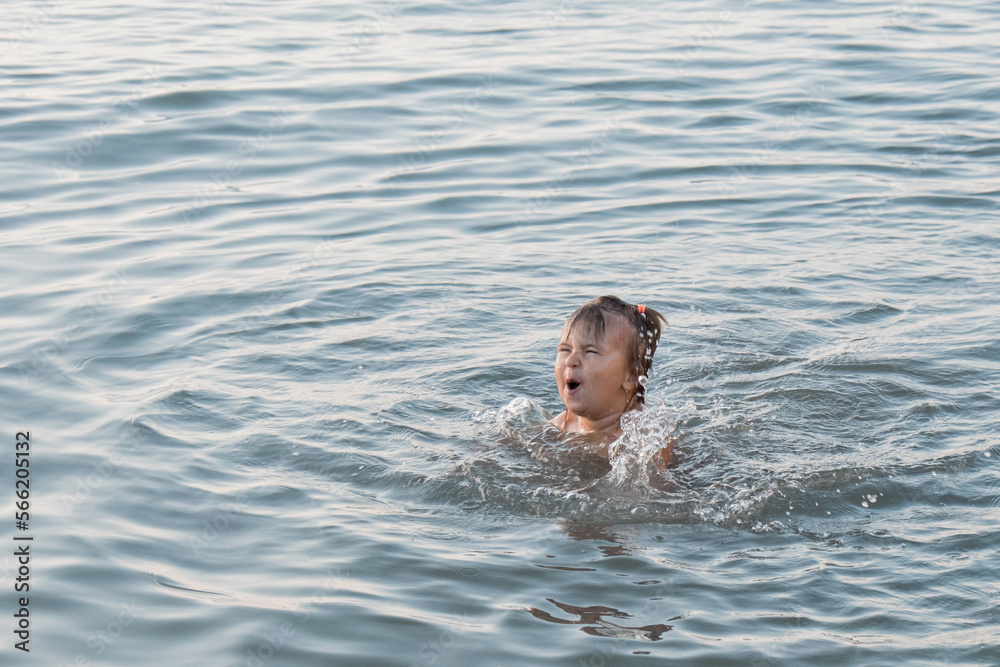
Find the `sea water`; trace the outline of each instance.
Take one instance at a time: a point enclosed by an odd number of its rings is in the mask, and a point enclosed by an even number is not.
[[[4,9],[0,108],[0,412],[5,546],[1,557],[3,664],[296,666],[998,664],[1000,523],[998,158],[1000,154],[999,9],[991,2],[342,2],[79,2],[20,3]],[[545,423],[561,409],[552,370],[561,323],[578,305],[602,293],[653,306],[668,318],[649,382],[649,402],[604,461]],[[30,433],[30,522],[15,524],[16,433]],[[31,542],[30,592],[18,594],[16,545]],[[30,654],[15,648],[20,595],[28,597]],[[656,465],[655,452],[675,441],[673,467]]]

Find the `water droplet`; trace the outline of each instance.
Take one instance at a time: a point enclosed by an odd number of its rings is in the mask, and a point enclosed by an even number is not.
[[[984,456],[987,457],[991,457],[991,453],[989,451],[985,451],[987,452],[984,452]]]
[[[522,488],[518,485],[513,483],[508,485],[504,488],[505,493],[511,494],[520,493],[522,492]]]
[[[358,367],[359,371],[361,369],[363,369],[363,365],[359,365]]]
[[[630,513],[635,516],[647,516],[648,510],[643,506],[640,505],[633,508]]]
[[[861,504],[863,507],[868,508],[869,506],[869,505],[866,501],[862,501]]]
[[[877,502],[877,497],[873,494],[869,494],[865,496],[869,502],[873,503]]]
[[[640,375],[638,378],[638,382],[642,387],[646,387],[648,382],[648,378],[644,375]]]

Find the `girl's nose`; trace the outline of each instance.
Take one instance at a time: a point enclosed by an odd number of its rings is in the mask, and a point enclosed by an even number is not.
[[[579,365],[580,356],[574,351],[571,351],[566,359],[566,366],[575,366]]]

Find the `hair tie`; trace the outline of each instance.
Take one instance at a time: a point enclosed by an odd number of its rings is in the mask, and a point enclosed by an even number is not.
[[[647,307],[643,304],[639,304],[638,306],[637,304],[637,310],[639,314],[644,314]]]

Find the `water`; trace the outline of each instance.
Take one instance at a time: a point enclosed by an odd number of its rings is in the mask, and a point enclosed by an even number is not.
[[[2,557],[4,665],[607,665],[998,664],[1000,471],[998,159],[998,7],[988,2],[480,3],[110,3],[86,0],[10,7],[3,28],[0,189],[0,396],[6,507],[13,501],[15,432],[31,430],[31,656],[13,649],[15,558]],[[560,407],[551,371],[562,320],[583,301],[604,293],[652,305],[670,318],[649,383],[650,407],[604,464],[543,425]],[[669,436],[677,439],[677,467],[660,471],[645,457]]]

